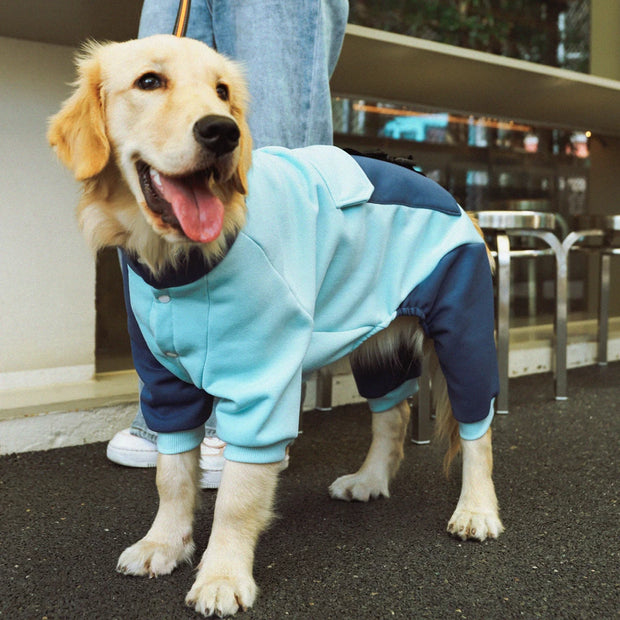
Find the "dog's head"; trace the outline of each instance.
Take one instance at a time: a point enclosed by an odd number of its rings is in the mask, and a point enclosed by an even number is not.
[[[73,94],[50,121],[48,138],[62,162],[72,170],[77,180],[82,181],[84,191],[78,210],[78,219],[89,243],[94,249],[117,244],[136,253],[156,272],[192,246],[200,243],[208,259],[219,256],[244,223],[247,176],[251,155],[251,140],[245,117],[247,93],[242,73],[236,64],[197,40],[158,35],[124,43],[90,44],[78,59],[78,77]]]

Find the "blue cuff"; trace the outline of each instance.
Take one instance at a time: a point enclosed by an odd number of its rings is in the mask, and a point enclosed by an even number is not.
[[[462,439],[467,440],[475,440],[481,437],[486,433],[490,426],[494,416],[495,404],[495,397],[491,401],[489,414],[482,420],[472,423],[463,423],[459,422],[459,434]]]
[[[200,445],[204,437],[204,424],[194,429],[167,433],[163,432],[159,432],[157,438],[157,449],[160,454],[176,454],[189,451]]]
[[[377,413],[386,411],[394,407],[404,400],[416,394],[418,390],[418,380],[415,378],[406,381],[398,387],[381,397],[374,399],[368,399],[368,403],[370,408],[373,413]]]

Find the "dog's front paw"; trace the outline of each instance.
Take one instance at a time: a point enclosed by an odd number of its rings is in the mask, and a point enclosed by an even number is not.
[[[483,541],[487,538],[496,538],[505,530],[497,512],[478,512],[457,507],[448,524],[447,531],[463,540],[472,539]]]
[[[117,572],[129,575],[155,577],[171,573],[179,563],[189,562],[193,554],[195,546],[192,540],[184,540],[178,544],[162,543],[144,538],[128,548],[120,555],[117,566]]]
[[[223,575],[204,578],[199,575],[186,598],[186,604],[207,617],[215,615],[221,618],[234,615],[239,609],[246,610],[252,606],[256,598],[258,590],[255,582],[251,575]]]
[[[335,480],[329,487],[329,493],[332,498],[348,501],[360,501],[367,502],[371,498],[375,499],[381,496],[389,497],[388,481],[387,477],[372,474],[368,472],[358,473],[342,476]]]

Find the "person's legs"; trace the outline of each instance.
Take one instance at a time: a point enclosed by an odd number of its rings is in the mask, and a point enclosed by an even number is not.
[[[333,136],[329,79],[335,67],[342,45],[348,14],[348,0],[243,0],[193,0],[186,36],[202,41],[244,65],[251,98],[249,120],[255,147],[276,145],[295,148],[313,144],[332,144]],[[138,37],[159,33],[172,32],[178,8],[178,0],[144,0]]]
[[[332,144],[333,136],[329,78],[334,69],[342,44],[348,13],[348,3],[344,0],[299,0],[293,3],[287,0],[230,0],[212,3],[215,47],[221,52],[241,62],[245,68],[251,95],[249,121],[255,147],[274,145],[295,148],[313,144]]]

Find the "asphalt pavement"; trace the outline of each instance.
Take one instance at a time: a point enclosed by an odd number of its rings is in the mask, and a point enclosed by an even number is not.
[[[238,616],[243,620],[318,619],[359,619],[620,618],[618,464],[620,417],[620,362],[604,368],[594,366],[569,371],[569,401],[555,402],[549,373],[510,380],[510,414],[494,420],[495,482],[506,532],[497,540],[465,543],[449,536],[444,529],[459,496],[460,478],[458,465],[447,480],[441,472],[442,446],[435,440],[428,446],[406,445],[406,460],[391,488],[392,497],[365,504],[331,501],[326,489],[335,477],[356,470],[370,440],[370,415],[364,405],[304,414],[303,434],[292,448],[290,468],[281,475],[277,505],[278,518],[259,543],[254,575],[262,591],[253,609]],[[150,525],[157,506],[154,470],[125,469],[106,460],[104,443],[0,457],[0,619],[13,620],[102,618],[164,620],[200,617],[184,605],[184,598],[192,583],[195,567],[183,565],[171,575],[154,579],[126,577],[115,572],[116,559],[123,548],[140,538]],[[204,491],[194,537],[200,550],[206,546],[215,497],[214,491]]]

